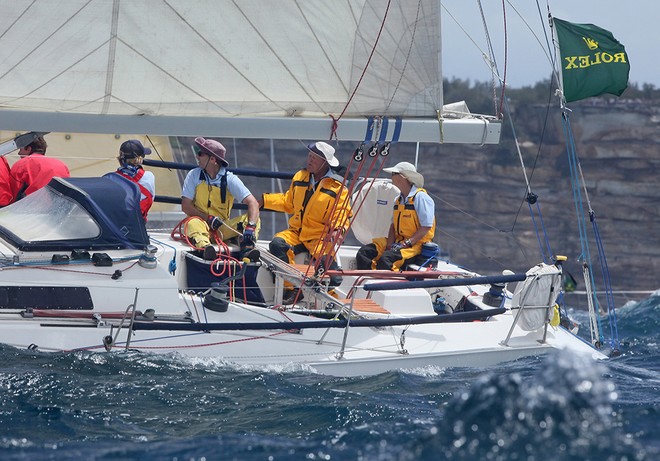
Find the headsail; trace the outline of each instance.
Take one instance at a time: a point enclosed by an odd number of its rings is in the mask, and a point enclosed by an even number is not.
[[[385,1],[365,0],[342,2],[280,0],[275,3],[255,0],[239,2],[225,0],[120,2],[108,0],[83,0],[55,3],[45,0],[22,2],[0,0],[0,53],[4,71],[0,73],[0,121],[4,129],[54,131],[75,131],[96,132],[143,132],[153,134],[203,134],[240,137],[292,137],[287,132],[291,120],[311,120],[299,130],[319,139],[329,136],[333,117],[340,118],[339,138],[364,140],[368,116],[415,118],[402,126],[401,140],[441,141],[437,114],[443,109],[439,2],[432,0]],[[499,122],[484,131],[485,122],[467,119],[446,120],[443,142],[498,142]],[[350,119],[358,119],[361,126],[352,132]],[[452,124],[460,125],[461,131],[453,138]],[[321,125],[319,136],[311,132]]]

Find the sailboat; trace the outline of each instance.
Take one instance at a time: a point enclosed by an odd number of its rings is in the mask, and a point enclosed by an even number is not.
[[[562,325],[557,303],[561,290],[562,256],[523,271],[483,275],[431,254],[426,262],[399,272],[355,271],[356,246],[342,245],[335,249],[344,282],[331,293],[326,276],[302,258],[297,265],[286,264],[269,254],[267,241],[258,241],[259,261],[236,259],[236,247],[214,262],[205,261],[169,232],[148,232],[139,212],[139,190],[125,181],[107,178],[54,178],[48,186],[0,211],[0,343],[45,352],[133,350],[220,358],[243,366],[294,365],[315,372],[339,376],[371,375],[391,370],[423,367],[484,366],[559,349],[606,357]],[[501,118],[470,113],[465,103],[444,104],[440,48],[440,2],[428,0],[331,2],[283,0],[275,7],[265,2],[123,2],[94,0],[57,4],[38,0],[25,5],[2,1],[0,47],[5,69],[0,78],[0,127],[18,132],[147,133],[152,135],[327,140],[355,143],[354,162],[383,162],[396,143],[497,144],[500,138]],[[353,195],[366,215],[382,197],[374,178],[364,178],[368,193]],[[354,226],[363,242],[378,234],[377,223],[356,216]],[[294,305],[282,305],[282,288],[286,282],[298,286],[304,296]],[[19,137],[2,145],[0,152],[9,152],[24,141]]]

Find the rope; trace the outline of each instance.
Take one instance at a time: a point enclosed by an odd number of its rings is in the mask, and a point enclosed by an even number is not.
[[[528,204],[530,215],[539,246],[540,251],[543,262],[547,264],[552,258],[553,253],[552,252],[549,241],[545,226],[543,221],[539,203],[535,201],[536,207],[536,211],[538,214],[540,225],[547,249],[547,253],[543,250],[544,246],[541,240],[541,237],[535,216],[534,210],[533,203],[528,200]]]
[[[608,308],[608,316],[610,328],[610,345],[614,350],[618,351],[620,346],[619,342],[618,331],[615,308],[613,301],[613,295],[609,270],[599,230],[595,218],[595,214],[591,214],[590,217],[601,262],[601,268],[606,292],[606,296]]]
[[[375,175],[376,178],[380,173],[385,163],[385,158],[389,152],[390,143],[384,143],[379,152],[378,147],[378,142],[370,149],[369,155],[372,159],[364,177],[370,177],[379,157],[382,157],[382,160]],[[331,261],[335,256],[338,249],[345,239],[347,233],[351,226],[351,220],[347,221],[347,232],[340,236],[333,242],[325,242],[324,245],[333,245],[332,250],[325,257],[322,263],[327,270]],[[358,167],[353,175],[357,178],[360,175],[366,163],[361,161],[363,157],[361,154],[364,143],[362,143],[355,152],[349,164],[349,168],[355,159],[358,163]],[[363,204],[367,197],[369,191],[373,185],[373,181],[369,184],[367,192],[360,203],[357,208],[353,210],[353,219],[357,216]],[[348,190],[349,201],[355,191],[357,181],[353,181]],[[349,175],[347,168],[346,178]],[[335,205],[339,201],[335,200]]]
[[[528,177],[522,154],[507,99],[504,97],[506,84],[506,71],[508,55],[508,38],[505,3],[503,0],[502,5],[504,21],[505,41],[505,66],[504,75],[501,79],[502,89],[499,111],[495,106],[498,118],[502,118],[502,109],[507,113],[512,132],[512,134],[521,166],[526,186],[526,193],[525,198],[521,201],[521,205],[512,225],[511,232],[515,229],[518,214],[524,202],[528,202],[530,213],[539,245],[543,261],[547,263],[549,258],[552,254],[546,229],[543,221],[538,202],[538,197],[532,193],[531,184],[531,177],[533,176],[534,166],[532,169],[532,174]],[[489,57],[486,58],[486,53],[482,52],[490,66],[493,77],[498,75],[496,60],[482,5],[480,0],[477,1],[480,12],[489,52]],[[534,216],[532,204],[537,203],[536,209],[539,216],[539,225]],[[542,134],[541,140],[534,165],[535,166],[541,151],[543,136]],[[542,233],[548,253],[546,257],[540,233]],[[496,104],[495,85],[493,81],[493,94],[494,104]],[[524,20],[518,11],[511,5],[518,15]],[[548,117],[549,103],[546,112],[546,121]],[[546,124],[544,124],[544,133],[545,129]]]
[[[187,224],[193,219],[202,219],[196,216],[188,216],[175,225],[171,232],[170,237],[175,241],[183,241],[192,248],[198,250],[202,250],[205,248],[198,247],[187,237]],[[210,229],[210,234],[218,245],[227,248],[226,244],[224,242],[222,231]],[[240,235],[241,232],[228,226],[227,223],[222,223],[227,227]]]
[[[581,248],[582,253],[578,259],[579,261],[581,257],[584,265],[583,272],[586,288],[593,304],[590,304],[590,314],[592,323],[595,329],[593,333],[601,344],[603,341],[602,328],[600,317],[596,314],[600,311],[597,297],[593,290],[595,283],[593,272],[589,269],[592,267],[591,258],[586,230],[586,225],[584,221],[584,208],[579,185],[578,168],[578,159],[573,135],[570,124],[568,111],[565,108],[562,114],[562,122],[566,141],[568,160],[570,171],[572,188],[580,238]]]
[[[608,319],[610,324],[610,344],[613,349],[618,351],[619,347],[618,329],[617,329],[615,309],[611,284],[611,279],[603,245],[599,230],[596,222],[595,213],[592,208],[582,170],[578,159],[577,164],[577,170],[579,173],[586,200],[595,240],[597,247],[603,280],[605,287],[606,300],[607,304]]]
[[[346,214],[343,218],[346,220],[337,224],[330,219],[325,224],[321,236],[320,243],[321,247],[315,253],[321,256],[314,262],[314,276],[318,278],[324,271],[328,270],[334,259],[339,248],[345,239],[351,224],[351,219]],[[356,161],[358,165],[354,173],[354,177],[359,177],[366,162],[362,162],[363,156],[363,148],[367,142],[362,142],[352,156],[342,180],[341,188],[347,188],[347,199],[349,203],[355,188],[356,180],[350,186],[346,186],[354,164]],[[378,143],[375,143],[369,150],[369,155],[372,159],[367,169],[366,176],[370,175],[378,159]],[[334,216],[340,201],[340,196],[338,195],[335,200],[328,216]],[[385,143],[380,151],[382,157],[388,154],[390,143]],[[311,263],[307,268],[304,274],[303,281],[309,277],[312,266]],[[346,227],[346,232],[340,234],[335,232],[335,229]],[[360,210],[363,201],[357,209],[353,211],[352,216],[355,217]],[[376,174],[378,176],[384,165],[384,159]],[[294,305],[300,294],[299,290],[294,300]]]
[[[212,275],[216,277],[221,277],[225,275],[228,277],[232,276],[232,266],[237,266],[244,263],[231,255],[231,251],[229,247],[223,240],[221,232],[216,230],[210,230],[210,234],[215,241],[218,247],[215,259],[211,262],[209,270]],[[204,248],[197,247],[187,236],[187,226],[190,220],[199,218],[190,216],[185,218],[175,225],[170,234],[171,238],[176,241],[183,241],[192,248],[196,250],[203,250]],[[231,280],[228,285],[230,292],[230,300],[235,301],[235,280]],[[247,302],[247,291],[245,275],[241,276],[243,292],[243,299]],[[215,266],[222,267],[221,271],[215,270]],[[172,264],[170,261],[170,272],[171,272]],[[173,268],[176,269],[176,263]]]
[[[177,251],[176,247],[175,247],[157,239],[152,236],[150,238],[154,241],[161,245],[166,246],[172,249],[173,251],[173,256],[169,263],[168,268],[169,271],[171,275],[175,275],[177,267],[177,261],[176,259]]]
[[[197,333],[177,335],[172,335],[162,336],[158,338],[152,338],[141,340],[132,340],[132,348],[136,349],[149,350],[171,349],[173,350],[215,346],[263,339],[289,333],[293,330],[287,330],[259,336],[255,336],[238,339],[213,342],[190,345],[164,346],[151,346],[137,345],[138,343],[143,342],[182,337],[204,335],[209,335],[205,332]],[[106,347],[101,345],[102,346],[92,346],[68,350],[63,351],[65,352],[72,352],[84,350],[91,350],[100,349]],[[125,343],[117,343],[118,346]]]
[[[22,263],[9,267],[3,268],[3,270],[12,269],[28,269],[26,268],[48,271],[66,272],[76,274],[82,274],[106,277],[112,276],[113,274],[83,270],[81,271],[71,269],[67,269],[62,265],[54,265],[51,263],[38,262],[40,263]],[[139,261],[135,261],[126,267],[118,270],[123,273],[134,267]],[[91,265],[93,264],[90,260],[77,262],[73,261],[67,264]],[[114,259],[113,262],[120,262],[120,259]],[[43,266],[42,264],[48,264]]]
[[[372,48],[368,59],[353,91],[341,113],[336,119],[333,116],[333,124],[332,131],[330,135],[330,140],[334,136],[336,139],[336,129],[339,121],[345,113],[358,90],[369,66],[381,36],[391,4],[391,0],[388,1],[378,34]]]
[[[347,214],[343,217],[344,221],[340,223],[333,222],[333,218],[340,200],[341,192],[335,199],[329,214],[330,219],[326,222],[322,231],[320,240],[321,246],[318,252],[314,253],[321,255],[314,264],[315,276],[322,275],[318,272],[322,265],[324,270],[327,270],[333,259],[339,246],[343,240],[345,234],[336,236],[335,229],[346,227],[347,232],[350,227],[350,218]],[[349,162],[342,180],[340,191],[347,188],[347,199],[350,204],[350,189],[346,186],[355,157],[354,155]],[[305,272],[305,278],[307,278],[311,269],[311,264]],[[349,204],[343,203],[341,207],[345,207]],[[294,302],[298,300],[299,291]],[[328,251],[331,247],[332,251]]]

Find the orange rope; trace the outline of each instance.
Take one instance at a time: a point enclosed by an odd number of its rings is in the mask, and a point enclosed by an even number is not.
[[[171,232],[171,236],[172,240],[177,241],[183,241],[189,246],[194,249],[198,250],[202,250],[205,248],[198,247],[193,244],[187,235],[187,227],[189,222],[193,219],[202,219],[197,216],[189,216],[177,223]],[[209,229],[209,232],[213,239],[219,246],[223,245],[227,248],[223,240],[222,232],[215,230]]]
[[[242,263],[236,258],[231,255],[231,251],[226,243],[222,240],[222,233],[216,230],[210,229],[210,234],[215,242],[218,246],[218,250],[216,254],[216,258],[210,263],[210,271],[213,276],[220,277],[224,275],[229,276],[234,275],[230,273],[232,264],[222,264],[225,262],[234,262],[238,264]],[[200,219],[202,218],[189,216],[177,223],[171,232],[171,238],[176,241],[184,241],[187,245],[196,250],[204,250],[194,245],[187,235],[187,226],[191,219]],[[231,281],[228,285],[230,289],[230,300],[235,302],[234,281]],[[247,290],[245,276],[241,277],[243,282],[244,299],[247,303]],[[216,271],[215,266],[222,266],[222,272]]]

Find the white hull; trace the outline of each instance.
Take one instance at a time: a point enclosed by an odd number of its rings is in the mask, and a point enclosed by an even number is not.
[[[135,332],[131,335],[129,349],[148,353],[177,353],[194,357],[214,357],[238,364],[262,366],[281,364],[303,364],[320,373],[337,376],[372,375],[398,369],[409,369],[427,367],[486,367],[527,356],[541,355],[554,348],[567,347],[576,352],[589,353],[595,358],[604,358],[601,354],[576,339],[568,332],[560,328],[548,334],[547,342],[543,344],[539,335],[518,336],[508,347],[501,344],[506,336],[511,319],[505,319],[502,325],[491,326],[484,322],[477,328],[469,323],[463,328],[456,324],[416,326],[406,330],[405,352],[399,347],[398,340],[403,328],[388,327],[383,330],[356,328],[349,330],[347,344],[343,357],[338,358],[342,347],[343,329],[331,330],[320,345],[319,340],[325,330],[305,330],[299,333],[288,333],[280,330],[194,333]],[[0,327],[2,342],[22,349],[33,348],[46,352],[72,351],[76,350],[105,351],[102,338],[113,333],[109,327],[98,327],[89,322],[70,322],[61,326],[57,322],[42,320],[3,321]],[[111,351],[125,351],[127,329],[119,337]]]
[[[110,267],[95,267],[91,265],[68,266],[7,267],[0,273],[2,286],[26,285],[41,286],[88,286],[94,306],[93,310],[34,309],[26,318],[26,310],[0,309],[0,342],[22,349],[31,348],[46,352],[85,350],[103,352],[107,350],[114,352],[130,349],[148,353],[176,353],[196,357],[213,357],[243,365],[264,366],[276,364],[297,364],[323,374],[339,376],[372,375],[392,370],[426,367],[485,367],[526,356],[543,354],[554,348],[564,348],[602,358],[601,354],[563,328],[544,327],[530,332],[514,326],[508,344],[504,344],[515,318],[511,310],[483,321],[375,327],[326,328],[305,328],[293,331],[278,328],[277,322],[306,322],[314,319],[309,316],[271,308],[231,302],[226,312],[218,312],[204,308],[198,295],[179,292],[178,286],[185,286],[186,270],[182,247],[165,235],[152,235],[152,241],[167,242],[158,247],[158,265],[154,268],[141,267],[135,260],[117,263]],[[361,318],[383,319],[434,315],[427,290],[419,288],[389,292],[374,292],[374,297],[389,313],[359,313]],[[273,329],[245,330],[171,331],[164,325],[219,324],[246,324],[273,322]],[[270,307],[274,294],[272,278],[263,268],[257,279]],[[148,324],[158,323],[162,328],[157,331],[130,329],[133,302],[137,312],[136,321]],[[166,269],[173,254],[173,248],[177,248],[178,262],[177,277],[170,275]],[[469,286],[476,305],[488,286]],[[467,287],[445,288],[449,302],[452,289],[458,297]],[[353,284],[355,277],[345,276],[340,291]],[[470,274],[456,266],[444,264],[443,269]],[[346,260],[354,249],[346,248],[340,255]],[[115,280],[109,277],[119,269],[123,274]],[[152,308],[153,320],[142,315]],[[364,297],[366,292],[358,290],[358,297]]]

